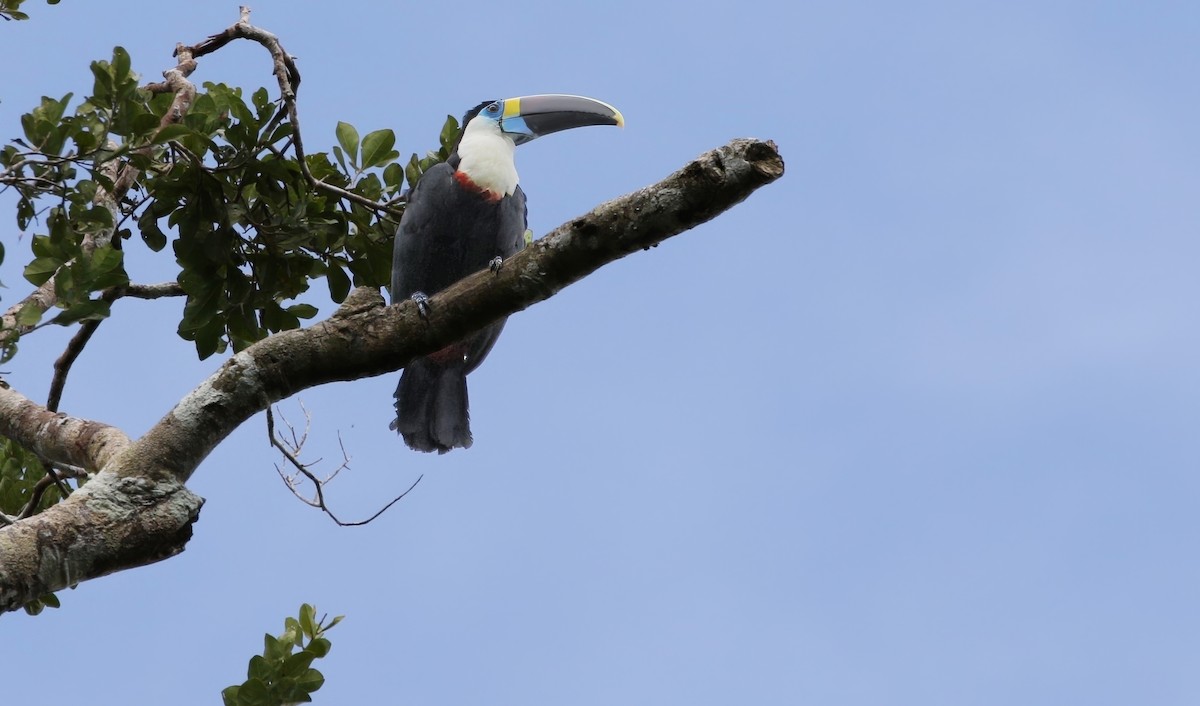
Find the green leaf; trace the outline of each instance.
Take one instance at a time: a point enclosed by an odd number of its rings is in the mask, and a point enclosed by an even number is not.
[[[247,673],[248,678],[253,679],[268,680],[271,676],[274,670],[270,662],[260,655],[253,655],[249,661]]]
[[[62,99],[56,100],[46,97],[42,97],[42,104],[34,112],[39,118],[44,119],[56,124],[60,122],[67,106],[73,94],[68,92]]]
[[[221,692],[223,703],[224,706],[238,706],[238,694],[240,690],[240,685],[236,685],[228,687]]]
[[[46,608],[60,608],[60,603],[58,598],[54,593],[45,594],[36,599],[25,604],[23,607],[26,613],[32,616],[40,614]]]
[[[90,265],[93,270],[97,272],[109,272],[121,266],[123,262],[123,251],[112,247],[102,247],[95,250],[91,256]],[[103,211],[107,213],[107,209],[99,209]]]
[[[250,679],[243,684],[237,692],[237,702],[238,706],[273,706],[279,703],[271,698],[270,692],[266,684],[257,679]]]
[[[397,158],[400,154],[393,149],[395,142],[395,133],[389,129],[382,129],[370,133],[362,139],[362,168],[381,166]]]
[[[394,193],[398,192],[402,189],[405,176],[403,166],[398,162],[394,162],[386,166],[383,172],[383,180],[386,185],[389,192]]]
[[[260,115],[260,119],[264,116],[270,114],[274,109],[273,104],[269,97],[269,94],[265,87],[258,87],[251,96],[252,102]]]
[[[286,636],[290,643],[290,644],[294,644],[297,636],[302,635],[303,631],[298,620],[289,616],[290,617],[285,618],[285,629],[281,639]]]
[[[315,669],[310,668],[296,678],[296,687],[306,693],[310,693],[319,690],[323,685],[325,680],[321,672]]]
[[[131,58],[127,51],[122,47],[116,46],[113,51],[113,60],[112,64],[113,70],[113,75],[116,83],[120,83],[129,77],[131,66]]]
[[[343,170],[347,170],[347,162],[344,152],[340,147],[335,145],[331,150],[338,164]],[[314,156],[310,157],[310,169],[317,178],[323,178],[318,175],[316,170],[311,163],[320,161],[315,154]],[[324,157],[324,155],[319,155],[319,157]]]
[[[313,660],[317,658],[315,654],[308,652],[300,652],[290,656],[284,660],[280,670],[281,677],[295,677],[300,675],[308,670]]]
[[[458,120],[452,115],[448,115],[439,136],[439,141],[441,146],[444,151],[443,158],[448,157],[451,148],[458,135],[459,129]]]
[[[196,131],[184,124],[178,123],[165,126],[154,135],[152,142],[156,144],[161,144],[172,140],[176,140],[186,136],[193,136],[197,134]]]
[[[92,100],[101,105],[106,105],[111,103],[113,87],[112,77],[108,70],[107,62],[95,61],[90,64],[90,68],[93,74],[94,80],[92,95]]]
[[[421,172],[417,155],[412,153],[409,163],[405,166],[405,173],[409,186],[410,190],[414,188],[419,180]]]
[[[316,633],[315,608],[310,604],[304,603],[300,608],[298,625],[305,635],[310,638],[314,637]]]
[[[265,648],[263,654],[268,660],[280,660],[290,654],[292,646],[269,634],[264,635]]]
[[[84,320],[93,320],[107,318],[110,314],[110,302],[102,300],[91,300],[72,305],[67,309],[50,320],[51,323],[64,326]]]
[[[59,268],[62,263],[58,259],[50,257],[39,257],[32,261],[25,267],[24,274],[27,281],[36,286],[40,286],[50,279]]]
[[[31,327],[39,323],[43,314],[43,309],[33,302],[28,302],[17,312],[16,319],[17,325],[22,328]]]
[[[350,124],[338,121],[336,128],[336,134],[338,142],[352,166],[357,166],[357,161],[359,142],[359,135],[356,129]]]
[[[306,651],[312,653],[318,658],[322,658],[327,655],[331,647],[331,643],[327,638],[319,637],[311,641],[309,645],[306,647]],[[325,628],[327,630],[336,623],[336,618],[335,621]]]
[[[337,303],[343,302],[350,291],[351,283],[349,278],[338,263],[331,261],[326,271],[326,277],[331,299]]]
[[[142,239],[151,250],[155,252],[161,251],[165,246],[167,242],[167,236],[161,229],[158,224],[158,218],[154,216],[152,210],[148,209],[139,217],[138,224]]]

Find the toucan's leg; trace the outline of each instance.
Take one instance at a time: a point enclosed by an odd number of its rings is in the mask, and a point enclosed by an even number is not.
[[[418,291],[412,293],[410,298],[417,304],[418,312],[422,319],[428,319],[430,309],[429,298],[425,293]]]

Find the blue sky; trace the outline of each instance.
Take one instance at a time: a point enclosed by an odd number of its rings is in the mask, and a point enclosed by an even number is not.
[[[162,564],[86,583],[41,617],[4,616],[3,697],[10,703],[216,703],[220,688],[243,679],[246,660],[302,601],[348,618],[334,630],[317,703],[509,704],[790,703],[849,704],[1193,704],[1200,696],[1196,494],[1200,493],[1200,338],[1196,323],[1200,163],[1197,34],[1200,10],[1191,3],[1027,2],[603,3],[583,8],[543,3],[258,3],[252,16],[300,59],[302,121],[309,149],[333,145],[336,121],[396,130],[401,153],[429,149],[443,120],[485,99],[544,92],[590,94],[622,109],[627,128],[575,130],[521,147],[517,159],[537,234],[603,201],[655,181],[700,153],[741,135],[777,140],[788,174],[711,224],[615,264],[513,319],[489,360],[470,380],[475,447],[438,458],[410,453],[387,429],[395,374],[301,394],[313,417],[313,455],[336,458],[339,432],[353,461],[329,492],[344,517],[364,517],[425,473],[418,490],[369,527],[343,530],[292,498],[275,475],[261,417],[249,422],[202,465],[191,486],[208,499],[187,552]],[[18,117],[42,96],[89,88],[88,62],[125,45],[146,81],[171,65],[175,42],[193,43],[236,20],[236,4],[107,2],[46,7],[29,2],[34,21],[0,25],[0,136],[19,135]],[[120,302],[76,367],[62,409],[141,433],[215,368],[174,335],[180,302]],[[65,332],[43,330],[26,342],[5,378],[28,396],[42,399]],[[245,43],[202,59],[194,80],[270,86],[263,52]],[[19,274],[28,245],[2,220],[4,307],[26,292]],[[171,276],[173,263],[130,248],[133,277],[156,282]]]

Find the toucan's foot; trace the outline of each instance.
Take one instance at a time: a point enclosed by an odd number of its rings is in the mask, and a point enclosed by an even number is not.
[[[418,291],[412,294],[410,298],[416,303],[420,317],[427,320],[428,318],[430,309],[429,298],[425,293]]]
[[[498,274],[501,268],[504,261],[501,256],[497,256],[490,260],[488,266],[490,271],[494,274]]]

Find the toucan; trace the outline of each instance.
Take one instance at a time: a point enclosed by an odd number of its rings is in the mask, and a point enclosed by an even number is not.
[[[623,115],[613,106],[594,99],[571,95],[550,94],[484,101],[465,114],[457,140],[448,159],[426,171],[411,191],[395,237],[390,293],[393,305],[414,299],[422,316],[437,315],[429,309],[429,297],[466,276],[489,267],[495,270],[525,245],[527,229],[526,198],[519,184],[514,158],[515,147],[544,135],[586,125],[624,125]],[[488,355],[505,325],[503,318],[432,354],[412,360],[403,371],[395,395],[396,418],[390,425],[413,450],[442,453],[472,446],[466,378]]]

